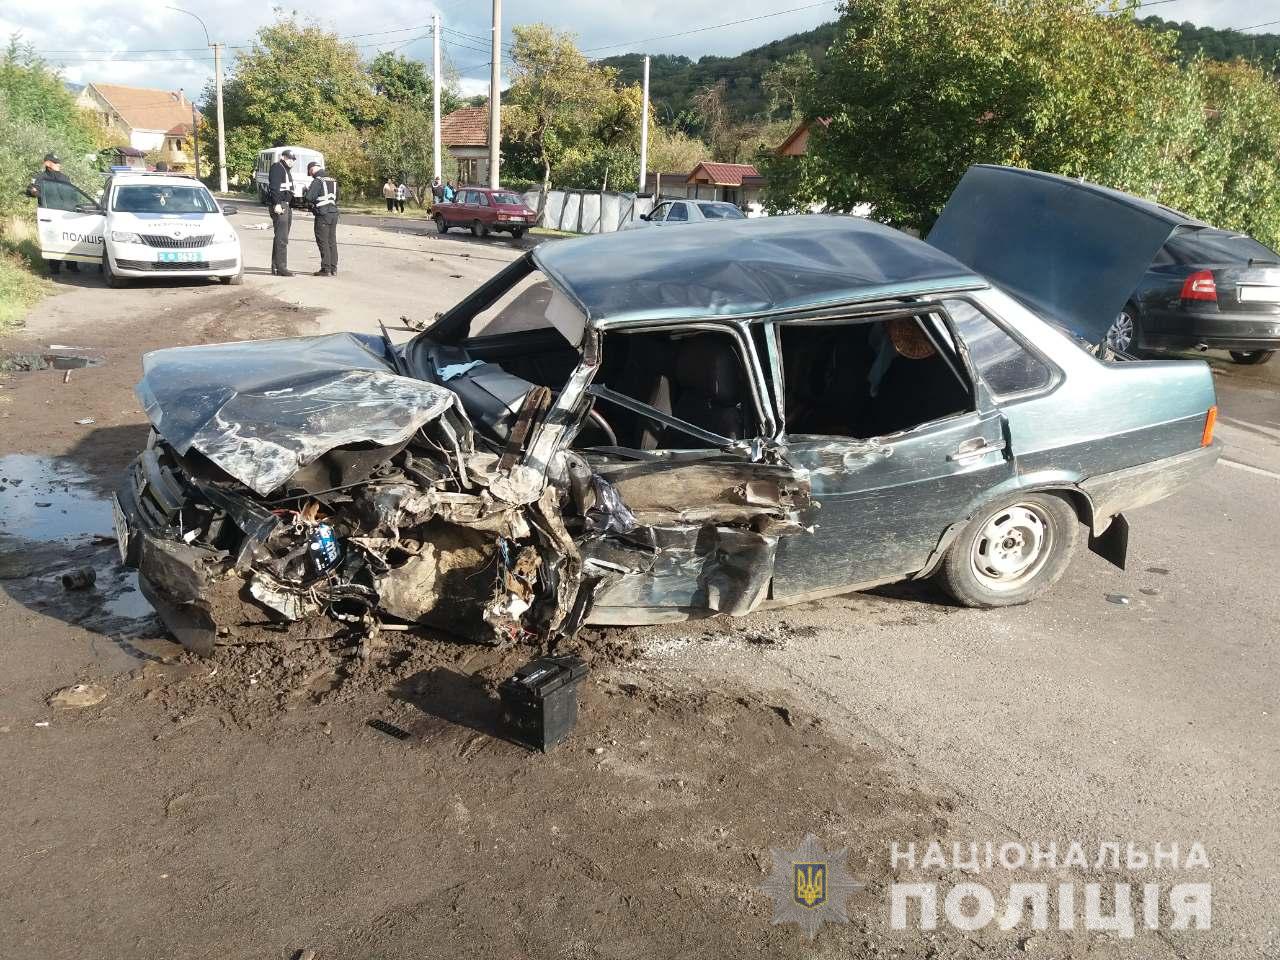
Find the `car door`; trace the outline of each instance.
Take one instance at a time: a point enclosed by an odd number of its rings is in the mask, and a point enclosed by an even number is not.
[[[41,181],[37,204],[37,224],[42,257],[47,260],[99,263],[102,257],[105,217],[101,208],[94,199],[71,183]]]
[[[472,191],[472,197],[474,208],[473,216],[486,226],[492,226],[496,220],[496,213],[490,199],[489,195],[481,191]]]
[[[785,540],[780,544],[772,592],[773,599],[793,600],[812,594],[900,579],[924,568],[950,525],[965,517],[986,491],[1014,477],[1015,465],[1006,441],[1005,421],[980,380],[974,378],[956,349],[949,325],[931,327],[936,352],[967,398],[963,409],[882,435],[863,438],[843,435],[790,433],[787,448],[789,461],[810,471],[813,500],[805,519],[814,529],[813,538]],[[912,361],[895,356],[888,369],[897,364],[904,397],[911,397]],[[770,334],[779,336],[779,354],[786,365],[787,340],[779,323]],[[841,371],[847,379],[862,375],[865,368]],[[940,363],[929,366],[930,376],[940,376]],[[790,397],[798,393],[793,384],[784,395]],[[932,389],[921,378],[920,391]]]

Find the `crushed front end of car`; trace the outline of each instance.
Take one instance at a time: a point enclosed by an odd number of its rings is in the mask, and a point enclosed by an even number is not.
[[[308,638],[366,634],[389,624],[427,625],[484,644],[530,639],[540,643],[572,633],[585,622],[595,596],[627,574],[653,568],[662,537],[636,520],[610,483],[569,450],[537,470],[521,462],[519,419],[506,445],[478,436],[457,394],[445,385],[406,375],[403,355],[384,338],[340,335],[171,349],[147,354],[138,391],[153,428],[147,447],[132,463],[117,493],[117,529],[122,557],[139,571],[140,586],[174,636],[190,650],[209,656],[219,643],[250,643],[297,631]],[[788,523],[805,504],[808,491],[774,490],[763,506],[758,488],[725,491],[724,516],[741,515],[742,537],[751,538],[750,525]],[[768,570],[738,569],[749,556],[715,546],[730,539],[728,530],[698,554],[706,576],[721,593],[732,593],[735,580],[756,599]]]

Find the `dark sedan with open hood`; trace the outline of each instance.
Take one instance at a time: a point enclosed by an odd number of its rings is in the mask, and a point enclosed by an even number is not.
[[[1123,566],[1128,531],[1121,511],[1160,499],[1213,464],[1214,385],[1203,362],[1102,363],[1060,328],[1106,327],[1167,235],[1131,198],[1023,171],[974,168],[928,244],[861,218],[826,216],[782,217],[687,227],[656,248],[642,231],[545,244],[512,263],[406,345],[355,334],[156,351],[146,356],[140,394],[155,431],[118,492],[120,546],[165,622],[192,649],[290,622],[362,632],[390,623],[431,625],[480,640],[565,637],[584,624],[635,624],[747,612],[894,581],[935,575],[959,602],[982,607],[1027,602],[1064,573],[1084,526],[1092,549]],[[987,242],[1038,249],[1025,276],[985,256]]]

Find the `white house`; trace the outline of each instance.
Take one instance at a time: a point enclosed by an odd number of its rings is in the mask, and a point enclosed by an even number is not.
[[[190,162],[188,152],[191,146],[193,115],[193,105],[182,92],[100,83],[88,83],[77,97],[77,105],[96,114],[109,129],[121,131],[128,137],[129,147],[147,152],[156,152],[174,170],[184,170]]]

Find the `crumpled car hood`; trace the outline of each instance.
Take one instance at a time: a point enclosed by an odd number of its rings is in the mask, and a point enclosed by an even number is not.
[[[455,393],[441,386],[398,375],[381,338],[345,333],[335,335],[163,349],[143,357],[144,376],[135,390],[154,428],[182,455],[194,448],[231,476],[264,497],[284,484],[302,467],[335,448],[360,443],[399,444],[453,407],[465,419]]]
[[[975,165],[965,173],[927,237],[927,242],[996,283],[1052,321],[1092,344],[1099,344],[1174,227],[1200,222],[1150,201],[1104,187],[1046,173],[1010,167]]]

